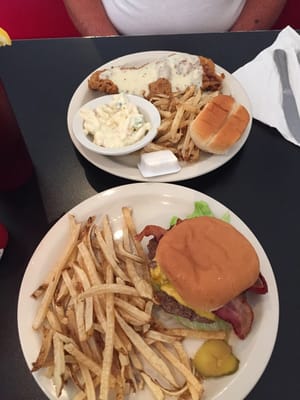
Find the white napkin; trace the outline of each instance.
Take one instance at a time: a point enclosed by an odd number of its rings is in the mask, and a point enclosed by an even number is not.
[[[252,106],[252,113],[254,118],[268,125],[277,129],[285,139],[299,146],[300,145],[290,132],[286,122],[282,107],[282,90],[278,71],[273,59],[273,51],[277,48],[285,50],[287,55],[289,78],[293,92],[295,96],[298,109],[300,113],[300,66],[297,59],[296,52],[300,50],[300,37],[297,32],[287,25],[278,35],[276,39],[271,46],[265,49],[256,56],[253,60],[237,70],[233,74],[240,82],[246,91],[250,99]]]

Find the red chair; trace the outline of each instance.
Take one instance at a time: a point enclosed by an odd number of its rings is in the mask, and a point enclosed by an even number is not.
[[[0,13],[0,27],[4,28],[9,34],[12,39],[44,38],[63,37],[72,37],[81,36],[73,25],[66,11],[62,0],[7,0],[9,1],[2,1]]]
[[[272,29],[282,29],[289,25],[293,28],[296,29],[300,29],[300,21],[299,4],[299,0],[288,0],[285,7]]]

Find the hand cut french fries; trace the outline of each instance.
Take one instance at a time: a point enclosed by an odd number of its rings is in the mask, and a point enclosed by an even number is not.
[[[73,216],[70,216],[69,221],[70,219],[71,230],[70,234],[69,241],[65,249],[64,253],[58,261],[51,272],[48,283],[47,288],[41,302],[33,324],[33,329],[38,329],[42,324],[45,318],[48,311],[48,308],[53,297],[59,280],[62,272],[66,265],[77,243],[78,238],[80,231],[80,224],[77,224]]]
[[[171,93],[169,96],[164,94],[157,94],[153,97],[149,99],[156,107],[159,111],[161,116],[161,123],[156,138],[143,149],[144,152],[149,152],[169,149],[176,155],[178,159],[189,162],[193,162],[199,160],[200,156],[200,149],[195,145],[190,136],[190,125],[207,102],[213,97],[220,93],[217,91],[211,92],[203,91],[193,86],[187,88],[184,92]]]
[[[186,337],[209,338],[213,333],[196,333],[188,329],[168,329],[162,326],[152,312],[155,303],[148,272],[147,258],[141,245],[135,239],[136,231],[131,208],[122,207],[123,225],[123,236],[115,240],[108,216],[103,216],[101,226],[96,224],[94,216],[82,223],[77,222],[74,217],[70,216],[70,237],[64,253],[46,279],[33,294],[39,303],[36,316],[33,322],[33,328],[40,333],[41,339],[40,351],[32,365],[33,373],[42,368],[47,368],[47,376],[52,379],[57,397],[59,397],[67,381],[71,381],[77,389],[74,400],[108,400],[113,392],[116,399],[123,399],[147,385],[155,399],[163,400],[167,396],[191,398],[193,400],[200,399],[203,391],[203,386],[190,367],[190,360],[181,343]],[[225,337],[225,332],[217,332],[215,337],[221,338]],[[178,373],[181,374],[183,384],[178,382]],[[146,365],[151,367],[152,375]]]

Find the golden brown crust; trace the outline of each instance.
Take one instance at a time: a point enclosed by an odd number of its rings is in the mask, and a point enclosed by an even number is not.
[[[186,220],[174,227],[163,236],[159,243],[156,253],[156,260],[172,284],[187,304],[196,309],[209,310],[217,309],[227,303],[256,282],[259,274],[259,260],[255,250],[249,241],[237,230],[231,225],[219,219],[211,217],[199,217]]]
[[[202,65],[203,71],[203,79],[201,89],[205,91],[213,91],[220,90],[221,86],[222,86],[222,82],[225,77],[223,73],[219,75],[219,74],[216,73],[215,68],[215,63],[209,58],[204,57],[199,55],[200,63]]]
[[[154,82],[150,83],[148,87],[149,87],[149,93],[147,97],[150,98],[154,97],[156,95],[163,95],[161,94],[168,96],[172,93],[172,89],[170,81],[164,78],[160,78]]]
[[[104,79],[100,78],[101,74],[102,71],[96,71],[89,77],[88,82],[88,86],[90,89],[99,91],[108,94],[117,94],[119,91],[118,87],[112,81],[108,79]]]
[[[234,100],[233,97],[221,94],[215,97],[208,103],[205,106],[191,124],[191,137],[195,144],[201,149],[208,152],[216,154],[224,154],[231,148],[233,144],[237,142],[244,132],[250,120],[250,116],[246,108]]]

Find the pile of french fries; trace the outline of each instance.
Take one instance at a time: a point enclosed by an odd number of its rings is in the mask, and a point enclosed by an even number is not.
[[[70,231],[68,241],[63,253],[53,267],[45,281],[32,295],[39,302],[32,328],[40,333],[41,347],[36,359],[32,364],[32,371],[37,371],[43,368],[43,373],[53,381],[57,398],[72,385],[73,400],[96,399],[105,400],[111,398],[122,399],[147,387],[153,395],[154,399],[161,400],[169,396],[185,399],[199,400],[203,392],[203,383],[193,370],[192,362],[184,349],[183,340],[187,337],[204,339],[209,338],[225,338],[225,332],[203,332],[186,329],[165,328],[154,315],[155,300],[149,278],[148,262],[141,243],[135,239],[136,231],[131,208],[122,207],[122,234],[114,235],[109,217],[104,215],[100,224],[92,217],[81,223],[76,221],[75,216],[69,215]]]
[[[200,157],[200,149],[194,143],[190,135],[190,124],[196,117],[205,104],[211,100],[215,96],[219,94],[219,91],[208,92],[194,86],[190,86],[185,91],[173,93],[169,95],[159,94],[148,99],[156,106],[160,113],[161,117],[161,124],[158,130],[158,133],[154,140],[145,147],[142,151],[149,152],[169,149],[176,155],[179,160],[190,162],[198,161]]]

